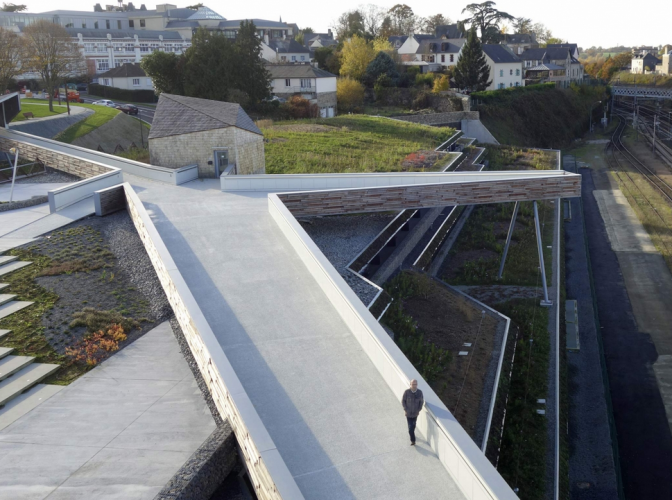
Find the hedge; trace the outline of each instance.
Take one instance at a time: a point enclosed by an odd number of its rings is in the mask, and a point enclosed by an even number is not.
[[[97,84],[89,84],[88,89],[88,94],[104,98],[139,103],[156,103],[158,100],[158,96],[151,90],[133,90],[123,89]]]

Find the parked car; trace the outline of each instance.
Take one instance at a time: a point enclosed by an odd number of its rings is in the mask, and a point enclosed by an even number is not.
[[[117,108],[119,105],[110,100],[103,99],[103,100],[94,101],[92,104],[97,105],[101,105],[114,108]]]
[[[131,115],[138,115],[139,111],[137,107],[135,105],[129,104],[122,104],[117,108],[119,109],[126,114]]]
[[[87,91],[87,84],[83,83],[80,83],[76,85],[77,92],[78,91]]]

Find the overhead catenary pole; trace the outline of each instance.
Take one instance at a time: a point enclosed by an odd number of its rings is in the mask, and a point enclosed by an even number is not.
[[[544,294],[544,299],[540,303],[540,305],[547,307],[552,305],[552,301],[549,299],[545,269],[543,251],[543,244],[541,236],[540,225],[538,211],[537,201],[533,201],[534,213],[535,227],[536,233],[540,267]]]
[[[517,200],[515,203],[511,221],[504,249],[501,260],[498,274],[497,279],[501,279],[511,239],[514,228],[517,215],[519,207],[519,203]]]

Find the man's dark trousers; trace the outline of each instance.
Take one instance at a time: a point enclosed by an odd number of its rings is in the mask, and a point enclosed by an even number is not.
[[[415,417],[411,418],[407,417],[408,428],[410,437],[412,443],[416,443],[415,432],[417,417]]]

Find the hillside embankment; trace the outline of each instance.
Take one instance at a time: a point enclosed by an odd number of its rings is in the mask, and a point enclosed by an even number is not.
[[[472,94],[473,101],[483,123],[501,144],[506,144],[531,147],[560,149],[567,146],[575,139],[583,135],[589,128],[591,107],[598,101],[607,101],[607,88],[602,86],[574,86],[568,89],[561,89],[546,85],[536,85],[531,87],[520,87],[501,91],[481,92]],[[602,115],[602,106],[596,105],[593,110],[593,119],[599,120]]]

